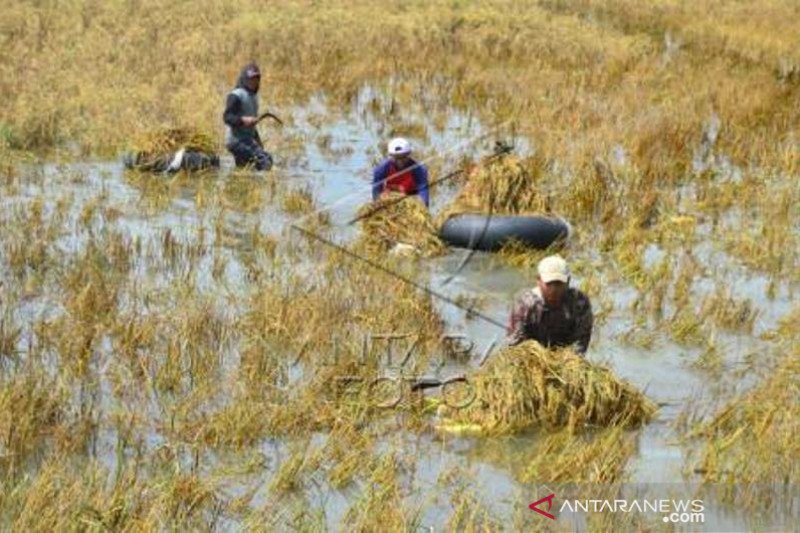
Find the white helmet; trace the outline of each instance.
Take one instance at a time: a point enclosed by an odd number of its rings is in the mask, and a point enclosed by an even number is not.
[[[390,156],[399,155],[407,155],[411,153],[412,149],[411,145],[407,139],[399,137],[391,140],[388,144],[388,152]]]

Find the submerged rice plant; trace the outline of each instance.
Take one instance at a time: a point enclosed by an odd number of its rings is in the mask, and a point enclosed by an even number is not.
[[[800,419],[800,364],[798,360],[798,332],[790,314],[784,320],[780,331],[776,332],[776,340],[783,338],[788,343],[777,343],[775,354],[765,354],[768,360],[758,362],[747,370],[760,373],[761,378],[755,386],[733,397],[706,419],[689,428],[686,437],[701,446],[692,456],[694,463],[692,469],[723,501],[753,509],[766,505],[761,496],[766,486],[772,491],[774,500],[767,505],[780,505],[791,500],[794,489],[800,481],[798,462],[800,458],[800,445],[795,437]]]

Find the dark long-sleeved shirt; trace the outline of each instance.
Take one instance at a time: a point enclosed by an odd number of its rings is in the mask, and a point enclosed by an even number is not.
[[[235,94],[231,93],[227,97],[223,117],[224,123],[232,127],[242,127],[242,122],[243,110],[241,101]],[[254,127],[255,137],[259,144],[261,144],[261,140],[257,128]]]
[[[547,347],[564,347],[574,345],[577,352],[583,354],[588,349],[593,325],[593,317],[590,299],[582,292],[573,288],[567,288],[559,308],[549,308],[537,287],[520,292],[513,305],[508,328],[508,341],[512,346],[530,338]]]

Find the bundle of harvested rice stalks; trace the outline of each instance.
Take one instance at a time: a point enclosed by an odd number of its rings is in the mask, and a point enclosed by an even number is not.
[[[417,198],[405,198],[399,193],[383,194],[377,201],[362,207],[357,214],[361,222],[362,232],[357,245],[373,254],[384,254],[401,244],[413,247],[415,253],[425,256],[432,256],[442,253],[446,248],[439,238],[431,216],[424,204]]]
[[[148,132],[143,135],[134,142],[133,149],[139,152],[153,154],[174,152],[182,148],[187,150],[205,153],[215,153],[215,144],[211,136],[199,131],[188,128],[177,127],[175,128],[164,128]]]
[[[585,424],[607,427],[611,426],[636,427],[650,420],[656,411],[656,405],[630,384],[617,378],[610,370],[590,363],[569,349],[548,350],[533,340],[498,351],[469,381],[474,391],[474,399],[465,408],[444,410],[443,415],[453,421],[480,425],[485,433],[508,433],[539,425],[549,428],[567,427],[573,429]]]
[[[215,150],[215,144],[211,136],[199,131],[188,128],[164,128],[147,132],[135,140],[125,160],[128,167],[146,171],[162,171],[168,168],[176,153],[181,150],[206,156],[209,160],[216,159]]]
[[[463,188],[455,199],[436,220],[441,224],[451,216],[463,213],[495,214],[502,215],[529,214],[541,214],[549,211],[546,197],[539,192],[539,181],[544,172],[545,161],[536,157],[523,159],[511,154],[477,164],[467,175]]]

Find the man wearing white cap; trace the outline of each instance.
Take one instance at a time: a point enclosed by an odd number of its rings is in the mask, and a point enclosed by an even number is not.
[[[384,191],[395,191],[408,195],[418,195],[427,208],[429,201],[428,173],[424,164],[417,162],[410,157],[412,150],[411,144],[405,138],[395,138],[388,143],[388,158],[375,168],[373,172],[372,195],[375,201]]]
[[[537,284],[535,288],[525,290],[517,297],[512,308],[508,329],[509,344],[514,345],[529,339],[535,340],[546,347],[560,347],[573,346],[578,353],[585,354],[592,334],[593,318],[590,300],[584,293],[577,289],[569,287],[570,273],[566,261],[557,255],[544,258],[539,262]]]

